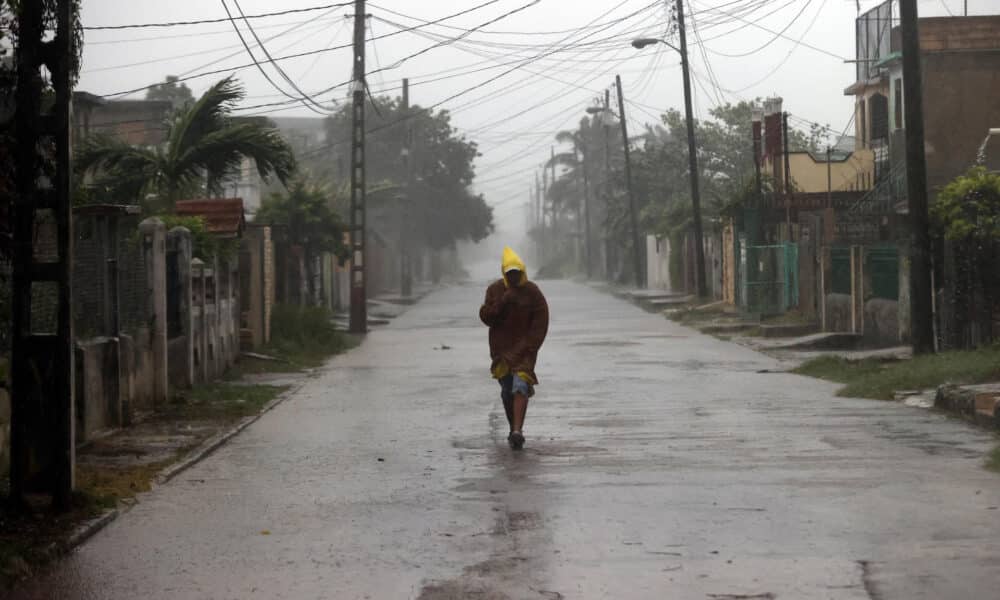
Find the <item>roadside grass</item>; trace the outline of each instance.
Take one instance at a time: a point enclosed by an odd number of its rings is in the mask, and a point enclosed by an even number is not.
[[[1000,379],[1000,345],[977,350],[944,352],[934,355],[919,356],[906,360],[871,358],[859,360],[849,360],[841,357],[826,355],[810,360],[793,371],[796,373],[845,384],[838,392],[838,396],[892,400],[896,391],[930,389],[946,383],[974,384]]]
[[[54,559],[75,527],[118,506],[119,502],[130,500],[140,493],[149,491],[156,476],[185,453],[191,447],[182,447],[168,459],[145,463],[140,462],[117,464],[78,462],[76,469],[77,491],[73,494],[71,510],[60,514],[40,505],[21,511],[11,510],[6,491],[0,488],[0,590],[7,589],[17,581],[31,576],[39,568]],[[197,387],[178,394],[153,419],[167,421],[208,421],[224,425],[259,412],[287,388],[267,385],[249,385],[221,382]]]
[[[269,344],[256,353],[270,357],[274,360],[242,356],[236,366],[227,373],[227,379],[234,380],[249,375],[275,373],[293,373],[321,366],[331,357],[357,346],[361,340],[335,328],[328,310],[322,308],[276,305],[273,309],[271,323],[272,338]]]
[[[710,320],[714,318],[726,316],[731,314],[721,305],[697,306],[688,306],[670,311],[665,313],[669,319],[682,324],[693,324],[704,321]]]
[[[191,390],[186,390],[177,394],[159,417],[168,420],[209,420],[234,421],[260,412],[263,407],[287,389],[287,387],[264,385],[246,385],[227,382],[220,382],[198,386]]]
[[[762,319],[762,323],[769,325],[805,325],[815,322],[807,318],[799,311],[793,309],[779,315],[772,316]]]
[[[131,499],[140,493],[149,491],[152,487],[152,481],[161,470],[173,462],[173,459],[160,462],[124,466],[119,468],[110,468],[106,465],[97,466],[86,464],[78,465],[76,470],[77,486],[85,501],[97,512],[116,508],[118,501]]]
[[[994,472],[1000,473],[1000,446],[996,446],[987,457],[985,464],[985,468]]]
[[[272,314],[272,342],[259,353],[276,359],[265,360],[242,357],[236,367],[226,374],[225,381],[202,385],[178,393],[152,418],[159,421],[216,423],[222,426],[256,414],[288,388],[281,386],[236,383],[245,375],[273,373],[293,373],[320,366],[332,356],[350,349],[359,343],[359,339],[336,329],[327,310],[276,305]],[[41,505],[20,511],[12,511],[4,481],[0,480],[0,590],[9,589],[13,584],[30,576],[59,555],[62,547],[75,527],[151,489],[156,476],[191,448],[183,447],[168,459],[154,462],[117,465],[78,463],[76,473],[78,491],[74,493],[71,510],[57,513]]]
[[[986,457],[986,468],[995,473],[1000,473],[1000,445],[995,448]]]
[[[70,510],[63,512],[56,512],[47,508],[30,507],[22,510],[13,510],[7,490],[0,493],[0,591],[10,589],[16,582],[32,576],[39,568],[49,563],[59,554],[59,545],[63,544],[74,527],[87,520],[97,517],[110,507],[108,499],[96,497],[84,489],[73,493]]]

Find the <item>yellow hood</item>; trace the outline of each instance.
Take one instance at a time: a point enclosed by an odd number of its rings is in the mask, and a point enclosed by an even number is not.
[[[509,285],[504,274],[509,270],[514,269],[521,271],[522,275],[521,281],[518,285],[522,285],[528,281],[526,267],[523,261],[515,251],[509,247],[505,247],[503,251],[502,262],[502,267],[501,271],[505,285]]]

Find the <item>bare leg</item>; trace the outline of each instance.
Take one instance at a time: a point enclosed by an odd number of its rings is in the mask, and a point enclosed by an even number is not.
[[[503,397],[502,399],[510,431],[514,431],[513,423],[514,419],[513,398],[511,397]]]
[[[513,397],[513,415],[512,430],[516,432],[521,432],[524,424],[528,402],[527,396],[521,393],[515,393]]]

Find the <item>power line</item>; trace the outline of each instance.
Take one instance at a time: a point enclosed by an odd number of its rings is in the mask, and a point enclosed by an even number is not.
[[[746,24],[746,26],[751,26],[787,40],[796,41],[792,38],[758,23],[730,13],[719,10],[723,13]],[[815,46],[799,40],[799,44],[802,46],[832,57],[842,61],[848,61],[849,59],[830,51]],[[703,41],[706,42],[721,36],[714,38],[709,38]],[[711,49],[710,51],[714,53]]]
[[[571,34],[549,46],[552,50],[539,54],[534,57],[522,61],[522,65],[513,67],[494,77],[456,93],[435,104],[420,111],[426,113],[456,98],[481,88],[493,82],[518,69],[519,67],[554,53],[558,51],[558,44],[566,41],[574,35]],[[367,133],[372,134],[393,126],[404,120],[415,117],[419,113],[415,112],[394,121],[371,129]],[[622,22],[648,10],[648,6],[619,19],[611,24],[612,25]],[[342,142],[336,142],[314,149],[310,153],[319,152],[340,145]],[[624,0],[613,8],[597,18],[595,21],[611,13],[626,4],[629,0]],[[586,35],[584,39],[593,35],[599,31],[596,31]],[[649,6],[656,6],[656,2]],[[610,25],[603,28],[607,29]]]
[[[523,36],[536,35],[540,36],[549,35],[553,36],[571,33],[579,33],[589,28],[598,28],[603,27],[607,23],[600,23],[594,24],[593,22],[583,27],[571,29],[552,31],[499,31],[481,30],[479,33],[491,35],[508,35]],[[392,14],[399,17],[426,23],[423,19],[410,15],[396,11],[372,3],[368,3],[373,7],[388,14]],[[441,24],[440,27],[456,30],[464,30],[459,27]],[[659,2],[653,3],[658,4]]]
[[[712,51],[716,54],[731,58],[740,58],[749,56],[761,51],[768,47],[780,38],[786,38],[785,34],[798,20],[805,12],[812,3],[813,0],[806,0],[801,3],[801,8],[784,28],[778,32],[773,33],[774,37],[755,49],[740,53],[733,54],[715,51]]]
[[[384,68],[376,70],[375,73],[386,70],[389,70],[397,68],[407,61],[443,46],[455,43],[482,28],[500,21],[538,4],[542,0],[532,0],[526,4],[502,14],[495,18],[474,27],[464,32],[459,36],[442,41],[403,58]]]
[[[256,66],[256,63],[247,63],[238,66],[197,73],[177,78],[177,82],[182,82],[208,76],[239,71]],[[328,52],[353,47],[353,43],[305,52],[274,58],[275,61],[289,60]],[[501,0],[488,0],[488,1],[473,7],[442,17],[430,24],[434,24],[464,15],[500,1]],[[146,90],[161,84],[156,83],[119,92],[105,94],[100,97],[106,98],[127,95],[137,92]],[[422,25],[407,28],[407,29],[388,33],[377,37],[376,39],[384,39],[422,28]],[[327,89],[324,93],[352,82],[350,80]]]
[[[325,115],[331,110],[320,104],[310,96],[302,91],[299,87],[275,61],[258,35],[251,25],[249,20],[243,11],[238,0],[232,0],[258,46],[273,67],[279,74],[301,97],[297,98],[288,93],[274,82],[259,63],[236,24],[225,0],[220,0],[238,36],[246,49],[248,54],[264,77],[276,90],[292,99],[298,99],[306,107],[318,114]]]
[[[84,26],[83,30],[88,31],[111,30],[137,29],[144,28],[162,28],[217,23],[224,23],[231,20],[228,18],[219,18],[215,19],[210,19],[190,21],[183,21],[152,23],[119,25],[107,26]],[[287,10],[261,14],[249,15],[245,18],[251,19],[255,19],[321,10],[350,6],[352,2],[340,2],[342,3],[331,4],[320,6]]]
[[[125,38],[93,41],[88,39],[85,46],[111,45],[118,44],[148,42],[187,38],[194,37],[204,38],[210,36],[231,35],[231,29],[223,29],[203,32],[169,35],[161,35],[133,38]],[[341,17],[332,17],[321,16],[307,20],[259,25],[258,30],[279,28],[288,25],[301,25],[314,24],[318,25]]]
[[[205,66],[218,63],[233,57],[243,54],[245,46],[237,44],[187,53],[168,56],[136,62],[112,65],[84,70],[83,73],[92,73],[110,71],[154,64],[173,61],[179,59],[205,55],[235,49],[239,50],[215,60]],[[269,41],[298,29],[304,28],[313,21],[303,21],[284,31],[269,38],[264,41]],[[312,28],[317,30],[285,48],[297,45],[323,31],[327,25],[323,23],[318,23]],[[232,34],[232,28],[225,33]]]

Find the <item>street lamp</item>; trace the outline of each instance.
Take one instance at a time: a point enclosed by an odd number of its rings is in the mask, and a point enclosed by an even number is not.
[[[665,45],[678,52],[681,56],[682,61],[683,81],[688,140],[690,179],[695,240],[697,281],[697,292],[699,297],[706,297],[708,293],[703,242],[699,184],[699,176],[693,116],[690,77],[684,22],[684,9],[682,0],[678,0],[677,18],[680,41],[680,47],[676,47],[665,40],[656,38],[639,38],[632,41],[632,46],[637,49],[641,49],[660,43]]]
[[[651,45],[661,43],[680,53],[682,51],[668,41],[656,38],[639,38],[632,41],[632,46],[637,49],[643,49]]]

